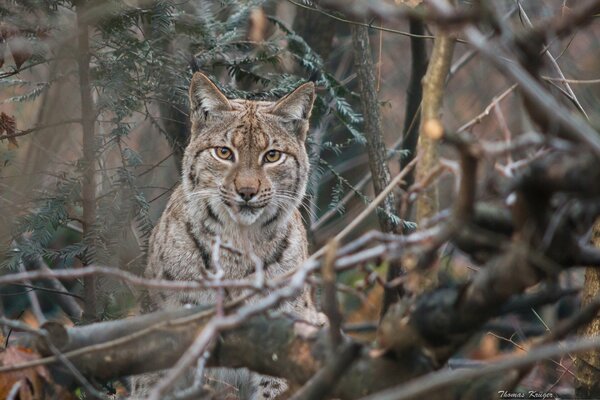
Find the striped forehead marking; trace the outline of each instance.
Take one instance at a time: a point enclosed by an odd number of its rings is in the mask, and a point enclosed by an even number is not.
[[[261,150],[268,146],[271,141],[270,136],[267,134],[266,129],[258,112],[257,105],[251,103],[247,103],[245,111],[241,116],[235,128],[232,133],[231,142],[236,148],[258,149]]]

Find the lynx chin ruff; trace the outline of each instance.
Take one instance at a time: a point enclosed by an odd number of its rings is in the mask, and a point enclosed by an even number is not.
[[[222,268],[225,279],[253,278],[257,257],[262,263],[267,280],[298,266],[307,256],[306,234],[298,209],[304,196],[309,170],[308,156],[305,147],[309,118],[315,97],[314,84],[306,83],[276,102],[229,99],[203,74],[197,72],[192,79],[189,92],[191,109],[191,137],[183,158],[182,183],[174,192],[150,239],[148,265],[145,273],[147,277],[174,280],[200,280]],[[242,371],[220,369],[207,373],[207,379],[216,392],[216,398],[247,399],[274,399],[287,388],[285,381]],[[211,304],[215,302],[215,292],[209,290],[197,292],[150,293],[151,308],[168,309],[191,303]],[[307,291],[281,308],[313,323],[320,320]],[[152,374],[133,379],[133,397],[145,395],[156,375]],[[229,244],[220,248],[217,258],[213,252],[216,242]],[[241,294],[229,291],[229,298]]]

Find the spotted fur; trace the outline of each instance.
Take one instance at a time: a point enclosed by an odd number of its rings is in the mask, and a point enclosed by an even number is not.
[[[306,83],[276,102],[227,99],[209,79],[200,73],[195,73],[190,86],[191,139],[183,158],[181,184],[174,192],[150,239],[146,277],[190,281],[201,280],[221,269],[225,279],[253,278],[258,258],[263,264],[266,279],[270,279],[299,265],[307,256],[306,232],[298,209],[305,193],[309,170],[309,164],[305,146],[309,118],[315,96],[313,83]],[[273,399],[287,388],[284,381],[257,375],[238,374],[234,377],[229,373],[208,376],[216,380],[223,379],[228,383],[234,382],[240,399]],[[151,304],[160,309],[180,307],[187,303],[209,304],[215,302],[215,292],[209,290],[196,292],[175,292],[165,296],[158,292],[151,293]],[[283,309],[315,323],[319,319],[308,294],[304,294],[284,305]],[[273,149],[282,156],[275,162],[268,162],[267,153]],[[226,295],[230,298],[240,294],[230,290]],[[215,247],[218,242],[225,244],[215,254]],[[143,393],[149,384],[145,383],[137,392]],[[220,158],[229,153],[232,159]]]

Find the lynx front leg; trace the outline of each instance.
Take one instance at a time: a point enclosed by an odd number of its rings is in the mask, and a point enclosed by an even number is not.
[[[254,380],[257,388],[252,400],[274,400],[281,399],[287,396],[280,396],[288,390],[288,385],[284,379],[278,378],[262,375],[255,375]]]
[[[164,376],[164,372],[160,371],[133,376],[130,379],[131,388],[129,400],[139,400],[147,398],[154,384],[160,380]]]

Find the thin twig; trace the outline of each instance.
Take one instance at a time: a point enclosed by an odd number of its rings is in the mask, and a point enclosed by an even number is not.
[[[170,290],[181,290],[190,291],[206,289],[218,289],[226,287],[250,289],[255,287],[251,281],[243,280],[224,280],[219,283],[212,281],[206,280],[198,282],[182,281],[176,281],[157,279],[146,279],[119,269],[115,268],[96,266],[90,266],[69,270],[45,270],[30,271],[0,276],[0,284],[12,283],[35,279],[54,278],[62,280],[72,280],[94,275],[103,275],[115,277],[134,285],[143,287]]]
[[[295,6],[320,13],[328,17],[336,20],[342,22],[350,24],[369,28],[382,31],[396,34],[409,37],[415,37],[425,39],[434,39],[434,37],[429,35],[416,35],[408,32],[382,27],[384,26],[374,26],[374,25],[356,21],[353,21],[343,18],[337,16],[321,9],[308,6],[293,0],[286,0]]]
[[[23,130],[18,131],[12,134],[0,135],[0,140],[14,138],[24,136],[34,132],[59,126],[69,124],[80,123],[82,119],[69,119],[53,123],[48,124],[41,126],[37,126],[29,129]]]
[[[473,126],[481,122],[481,120],[489,115],[496,105],[511,93],[518,87],[514,84],[500,94],[494,97],[489,105],[479,114],[458,128],[456,132],[461,132],[465,131],[469,129]]]
[[[558,77],[556,77],[542,76],[542,79],[550,81],[564,82],[572,84],[600,84],[600,79],[569,79]]]
[[[582,114],[589,120],[589,117],[570,86],[570,84],[564,80],[565,77],[556,59],[552,54],[548,48],[545,48],[544,53],[546,54],[556,71],[563,80],[561,81],[565,87],[569,97],[573,102]],[[533,25],[527,14],[521,4],[519,0],[517,3],[519,10],[519,12],[522,17],[525,24],[529,28],[533,28]]]

